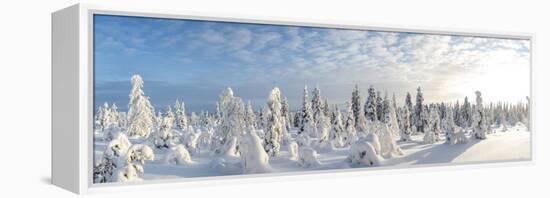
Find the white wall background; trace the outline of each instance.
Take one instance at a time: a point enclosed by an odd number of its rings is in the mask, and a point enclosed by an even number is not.
[[[484,197],[532,197],[549,195],[547,182],[550,175],[550,145],[546,140],[550,139],[547,126],[543,126],[549,115],[549,92],[545,85],[549,85],[550,44],[549,7],[542,1],[489,1],[467,0],[444,1],[432,0],[399,1],[395,0],[367,1],[336,0],[324,1],[272,0],[268,1],[240,0],[219,1],[207,0],[159,0],[153,1],[137,0],[107,1],[79,1],[130,7],[215,13],[306,19],[345,21],[367,25],[403,25],[421,27],[461,28],[475,30],[535,33],[537,37],[535,51],[537,55],[534,62],[535,73],[536,135],[536,165],[528,166],[436,171],[415,171],[396,174],[338,178],[324,177],[320,179],[280,182],[267,182],[188,189],[134,192],[99,195],[103,197],[134,196],[139,197],[155,196],[190,197],[213,197],[232,196],[255,197],[375,197],[382,196],[463,197],[467,196]],[[50,46],[50,13],[78,2],[74,0],[22,1],[1,2],[0,11],[0,147],[0,197],[70,197],[74,195],[49,184],[50,176],[50,111]]]

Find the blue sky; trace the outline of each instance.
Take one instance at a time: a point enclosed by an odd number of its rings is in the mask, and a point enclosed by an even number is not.
[[[519,101],[529,94],[529,41],[519,40],[420,34],[283,26],[167,19],[97,15],[94,18],[95,93],[94,100],[98,104],[115,102],[122,110],[127,108],[130,78],[134,74],[140,74],[144,80],[144,91],[157,109],[162,109],[179,98],[185,100],[187,111],[212,110],[221,90],[226,87],[231,87],[236,95],[252,102],[256,108],[263,105],[271,88],[277,85],[288,99],[293,110],[299,108],[304,85],[321,88],[323,97],[327,97],[331,103],[342,104],[349,100],[353,86],[358,83],[364,96],[369,85],[390,95],[395,92],[398,102],[402,102],[407,91],[413,93],[417,86],[423,86],[426,101],[453,101],[467,96],[474,97],[474,91],[481,90],[486,101]]]

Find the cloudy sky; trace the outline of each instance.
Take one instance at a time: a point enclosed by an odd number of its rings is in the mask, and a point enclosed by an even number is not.
[[[526,40],[503,39],[371,31],[248,24],[96,15],[94,19],[95,91],[95,103],[114,102],[123,110],[127,108],[130,78],[134,74],[140,74],[144,80],[144,91],[156,108],[162,108],[179,98],[184,100],[188,111],[212,110],[219,94],[224,87],[230,86],[236,95],[252,102],[255,107],[263,105],[271,88],[278,86],[289,101],[292,109],[299,109],[304,85],[312,87],[319,86],[323,95],[332,103],[342,104],[350,99],[353,86],[358,83],[364,97],[370,84],[383,93],[395,93],[398,103],[403,103],[405,94],[410,91],[413,97],[418,86],[423,88],[425,101],[432,102],[463,100],[466,95],[473,100],[475,90],[481,91],[485,101],[521,101],[529,94],[530,43]]]

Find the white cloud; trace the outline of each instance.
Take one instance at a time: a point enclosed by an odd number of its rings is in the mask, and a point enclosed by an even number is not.
[[[219,32],[211,30],[207,30],[205,31],[200,33],[200,38],[209,43],[216,44],[222,43],[226,41],[226,40],[223,35]]]
[[[282,37],[279,33],[273,32],[261,32],[254,35],[253,48],[256,50],[262,49],[272,42],[274,42],[279,41]]]

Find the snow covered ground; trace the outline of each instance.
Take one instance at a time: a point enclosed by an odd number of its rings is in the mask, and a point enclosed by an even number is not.
[[[496,133],[489,134],[487,140],[471,140],[465,144],[448,145],[441,141],[434,144],[424,144],[422,140],[424,134],[413,135],[411,142],[397,142],[402,149],[405,155],[382,160],[380,166],[408,167],[419,164],[439,164],[511,161],[526,160],[530,159],[530,134],[524,126],[520,126],[512,127],[503,133],[500,129],[496,129]],[[232,170],[231,163],[227,163],[228,167],[212,167],[212,161],[218,157],[210,154],[198,154],[191,157],[192,162],[188,164],[168,164],[163,160],[168,151],[164,150],[155,149],[155,160],[146,162],[144,166],[144,180],[159,179],[232,175],[241,174],[240,169],[236,170]],[[269,162],[271,168],[270,172],[286,172],[320,170],[354,168],[357,167],[346,161],[349,151],[349,147],[343,148],[338,148],[332,151],[319,153],[319,165],[305,168],[299,166],[296,160],[292,160],[287,146],[282,146],[280,157],[270,157]],[[95,153],[96,159],[99,159],[105,149],[107,143],[101,140],[101,136],[97,136],[95,143]],[[130,141],[137,143],[134,139]]]

